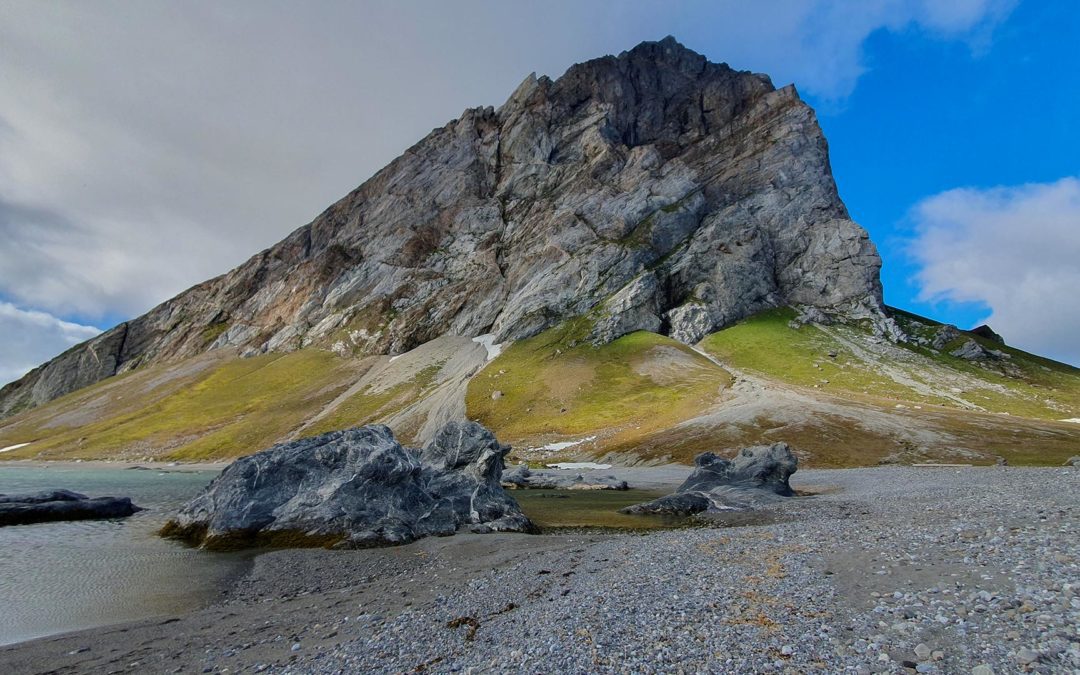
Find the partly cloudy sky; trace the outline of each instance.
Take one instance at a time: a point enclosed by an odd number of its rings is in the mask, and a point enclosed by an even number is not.
[[[770,74],[778,86],[792,81],[818,110],[830,141],[840,193],[883,250],[888,302],[967,327],[987,316],[1011,343],[1080,363],[1075,339],[1080,306],[1064,290],[1075,284],[1078,226],[1075,193],[1079,144],[1071,121],[1079,88],[1071,42],[1080,12],[1009,0],[778,0],[770,2],[312,2],[52,2],[0,0],[0,380],[10,379],[75,343],[231,267],[305,223],[433,128],[475,105],[498,105],[529,72],[559,76],[570,64],[671,34],[715,61]],[[1052,317],[1024,310],[1042,292],[1058,293]],[[1018,246],[1013,228],[1022,228],[1029,246]]]
[[[988,322],[1004,335],[1023,335],[1027,346],[1038,353],[1076,360],[1080,333],[1080,210],[1080,178],[1066,178],[1050,184],[1032,184],[1013,187],[950,190],[920,202],[911,212],[918,233],[912,244],[912,254],[922,269],[918,274],[921,300],[983,303],[989,308]]]

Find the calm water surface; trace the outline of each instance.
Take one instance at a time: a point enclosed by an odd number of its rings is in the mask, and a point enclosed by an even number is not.
[[[508,491],[518,502],[524,513],[536,524],[542,528],[581,527],[591,527],[642,530],[676,527],[685,523],[687,518],[650,515],[632,515],[622,514],[617,511],[624,507],[653,500],[668,492],[636,489],[622,491],[610,490],[556,490],[524,489]]]
[[[0,527],[0,645],[67,631],[187,611],[205,605],[219,595],[222,584],[247,569],[251,555],[208,553],[158,538],[154,533],[172,513],[215,477],[217,471],[167,472],[105,468],[58,468],[11,467],[0,464],[0,495],[60,488],[95,496],[131,496],[136,504],[146,509],[126,519],[48,523]]]

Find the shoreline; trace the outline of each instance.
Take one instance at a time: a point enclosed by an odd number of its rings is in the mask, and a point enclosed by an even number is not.
[[[288,549],[257,553],[246,573],[232,581],[219,602],[192,612],[56,635],[0,647],[0,666],[11,672],[375,672],[479,670],[502,672],[654,671],[659,669],[902,672],[904,663],[927,663],[928,672],[965,672],[982,663],[1007,673],[1030,654],[1050,668],[1080,665],[1080,654],[1054,636],[1075,630],[1080,608],[1070,607],[1070,581],[1080,569],[1080,472],[1074,469],[881,467],[872,469],[804,470],[792,476],[792,487],[812,496],[792,499],[769,511],[778,518],[766,524],[639,533],[464,534],[420,540],[405,546],[355,551]],[[926,644],[941,657],[917,657],[915,647]]]
[[[0,468],[9,467],[36,468],[60,468],[71,469],[78,468],[101,469],[133,469],[141,468],[158,471],[221,471],[229,465],[232,461],[208,462],[165,462],[153,460],[149,461],[107,460],[56,460],[4,459],[0,454]]]

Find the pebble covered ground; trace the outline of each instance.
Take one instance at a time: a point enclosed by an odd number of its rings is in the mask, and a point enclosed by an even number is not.
[[[349,638],[328,650],[308,649],[301,640],[291,646],[295,659],[283,666],[257,664],[257,668],[302,673],[411,672],[653,673],[745,672],[952,673],[1080,673],[1080,469],[886,468],[798,472],[792,485],[814,496],[793,499],[775,510],[775,522],[765,525],[586,537],[559,550],[540,551],[510,565],[475,574],[445,592],[388,617],[363,611],[326,618],[325,623]]]
[[[248,575],[230,584],[219,603],[187,614],[109,626],[0,647],[0,673],[397,673],[401,672],[590,673],[997,673],[1080,673],[1080,469],[882,467],[867,469],[798,471],[791,484],[811,496],[790,499],[764,513],[727,520],[740,527],[706,527],[644,533],[468,534],[424,539],[406,546],[357,551],[283,550],[257,556]]]

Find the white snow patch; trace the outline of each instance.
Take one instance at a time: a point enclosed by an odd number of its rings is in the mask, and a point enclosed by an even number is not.
[[[613,466],[609,464],[602,464],[590,462],[564,462],[562,463],[555,463],[547,464],[546,467],[563,470],[599,469],[609,469]]]
[[[0,449],[0,453],[4,452],[11,451],[30,445],[28,441],[27,443],[22,443],[9,446]]]
[[[539,448],[535,448],[535,450],[553,451],[557,451],[561,450],[590,441],[595,440],[596,436],[595,435],[572,441],[550,443]],[[534,450],[531,447],[530,450]]]
[[[472,341],[480,344],[484,346],[487,352],[487,360],[490,361],[499,356],[503,350],[504,344],[494,342],[494,334],[485,334],[472,338]]]
[[[1060,420],[1060,421],[1080,424],[1080,418],[1068,418]]]
[[[404,355],[405,354],[399,354],[390,357],[389,362],[390,363],[394,362],[397,359]]]

